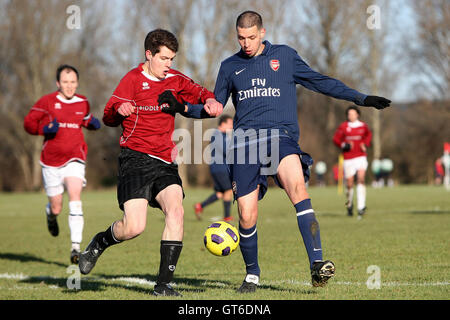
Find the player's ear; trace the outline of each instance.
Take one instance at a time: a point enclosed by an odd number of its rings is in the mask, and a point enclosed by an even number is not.
[[[56,81],[57,88],[60,89],[61,87],[60,83],[58,82],[60,81]]]
[[[265,28],[261,28],[260,30],[260,34],[261,38],[264,38],[266,31],[266,29]]]
[[[146,50],[145,53],[146,59],[149,60],[152,58],[152,54],[150,50]]]

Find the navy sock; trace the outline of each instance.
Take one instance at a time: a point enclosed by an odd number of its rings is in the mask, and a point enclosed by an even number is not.
[[[224,207],[224,217],[230,217],[230,211],[231,205],[231,201],[225,201],[224,199],[223,203]]]
[[[312,208],[310,199],[306,199],[294,205],[297,213],[297,220],[299,229],[301,233],[308,256],[310,263],[311,268],[315,260],[323,260],[319,225]]]
[[[257,232],[256,225],[248,229],[246,229],[239,225],[240,241],[240,248],[244,261],[246,265],[246,270],[247,274],[260,275],[260,270],[258,262]]]
[[[218,198],[216,194],[217,193],[213,193],[213,194],[209,196],[206,200],[201,203],[201,206],[204,207],[205,207],[210,204],[216,201],[217,199],[218,201]]]

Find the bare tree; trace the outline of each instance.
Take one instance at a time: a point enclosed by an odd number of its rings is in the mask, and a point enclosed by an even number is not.
[[[65,10],[68,5],[68,1],[46,1],[45,9],[40,2],[19,1],[9,1],[3,6],[5,18],[1,23],[8,31],[2,33],[0,81],[2,85],[0,94],[2,102],[0,109],[2,123],[0,127],[4,140],[10,151],[11,158],[15,160],[23,178],[23,186],[34,189],[39,188],[41,176],[39,162],[42,140],[28,135],[23,129],[23,117],[31,107],[44,93],[54,88],[57,57],[62,50],[61,45],[63,39],[65,23]]]
[[[322,0],[314,1],[310,0],[297,3],[296,9],[288,13],[288,17],[292,26],[288,38],[289,43],[293,46],[312,68],[322,73],[341,80],[348,85],[360,89],[356,85],[360,80],[357,72],[360,44],[363,37],[362,30],[365,26],[365,9],[362,8],[361,3],[349,0],[340,1]],[[308,135],[302,134],[301,145],[304,149],[314,154],[315,158],[324,160],[331,167],[337,160],[338,151],[331,142],[331,138],[338,124],[339,120],[343,118],[343,110],[348,103],[310,92],[299,86],[299,119],[303,132],[308,132]]]
[[[362,83],[372,95],[383,95],[390,96],[396,80],[395,72],[397,71],[395,64],[390,62],[389,59],[396,56],[392,49],[394,47],[389,41],[388,36],[391,31],[391,22],[396,15],[397,9],[391,2],[384,0],[380,0],[375,2],[367,0],[362,5],[367,8],[374,7],[380,12],[372,11],[373,16],[379,14],[378,21],[379,25],[374,25],[371,27],[369,23],[364,30],[365,39],[362,43],[367,49],[362,51],[360,59],[362,63],[361,68],[365,77]],[[373,134],[372,142],[373,148],[373,158],[380,159],[382,155],[382,132],[383,128],[382,117],[382,112],[371,108],[370,112],[372,120],[371,127]]]
[[[450,54],[450,2],[447,0],[412,0],[412,8],[415,13],[417,34],[413,42],[408,45],[412,60],[414,69],[423,74],[434,89],[434,94],[430,97],[448,99],[450,96],[450,64],[449,60]]]

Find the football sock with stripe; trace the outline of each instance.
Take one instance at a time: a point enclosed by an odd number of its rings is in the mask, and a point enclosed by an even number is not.
[[[176,268],[176,265],[182,249],[183,245],[182,241],[177,241],[161,240],[160,250],[160,254],[161,258],[160,263],[159,274],[157,280],[157,284],[168,284],[172,281],[174,272]]]
[[[224,209],[224,217],[230,217],[231,201],[225,201],[224,199],[223,203]]]
[[[239,225],[240,241],[240,248],[244,261],[246,265],[246,270],[247,274],[251,274],[259,276],[260,274],[260,270],[258,262],[258,257],[257,230],[256,223],[253,227],[246,229]]]
[[[297,214],[297,218],[298,226],[302,236],[303,240],[308,256],[310,263],[310,267],[312,267],[313,263],[318,260],[323,260],[319,225],[312,208],[311,201],[310,199],[305,199],[294,206],[296,210]]]
[[[213,193],[213,194],[209,196],[206,200],[201,203],[201,206],[204,207],[210,204],[211,204],[217,200],[218,200],[218,198],[216,194],[217,193]]]
[[[69,201],[69,214],[68,221],[70,232],[71,239],[72,243],[72,249],[80,251],[80,244],[82,240],[82,235],[84,224],[84,220],[82,208],[82,201]]]

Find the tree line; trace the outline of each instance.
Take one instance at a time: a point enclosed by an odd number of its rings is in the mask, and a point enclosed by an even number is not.
[[[273,43],[284,43],[294,47],[313,69],[341,80],[348,85],[362,92],[393,97],[401,86],[407,93],[408,101],[394,101],[393,106],[381,112],[370,109],[362,109],[362,120],[367,122],[374,133],[373,146],[369,151],[369,159],[388,157],[394,161],[394,178],[400,183],[426,183],[432,179],[434,160],[441,155],[443,142],[450,140],[449,56],[450,52],[450,3],[445,0],[361,1],[345,0],[340,1],[324,0],[239,1],[181,0],[80,1],[56,0],[29,1],[23,0],[0,0],[0,132],[2,139],[0,146],[0,191],[39,190],[42,184],[39,160],[43,137],[30,136],[23,130],[23,119],[33,104],[43,95],[56,90],[55,73],[57,66],[64,63],[74,65],[80,72],[79,93],[87,96],[94,115],[101,119],[104,105],[123,75],[144,59],[143,40],[149,31],[158,27],[168,29],[178,37],[180,48],[173,66],[212,91],[220,63],[223,59],[239,50],[235,32],[235,19],[240,12],[250,9],[260,12],[267,30],[266,39]],[[301,131],[300,146],[317,160],[325,161],[330,169],[337,161],[339,150],[331,143],[332,135],[340,122],[345,120],[344,110],[350,103],[326,97],[298,87],[298,114]],[[89,149],[87,165],[88,187],[96,188],[115,185],[120,129],[103,126],[99,132],[85,134]],[[208,164],[182,164],[179,169],[185,185],[211,185]],[[368,21],[376,12],[367,9],[374,5],[379,8],[380,28],[369,28]],[[175,126],[193,131],[193,120],[177,116]],[[215,127],[217,120],[203,120],[203,130]],[[401,18],[406,10],[412,27],[407,27]],[[234,110],[229,101],[224,112],[233,115]],[[67,10],[74,5],[79,11]],[[79,26],[69,27],[76,20]]]

